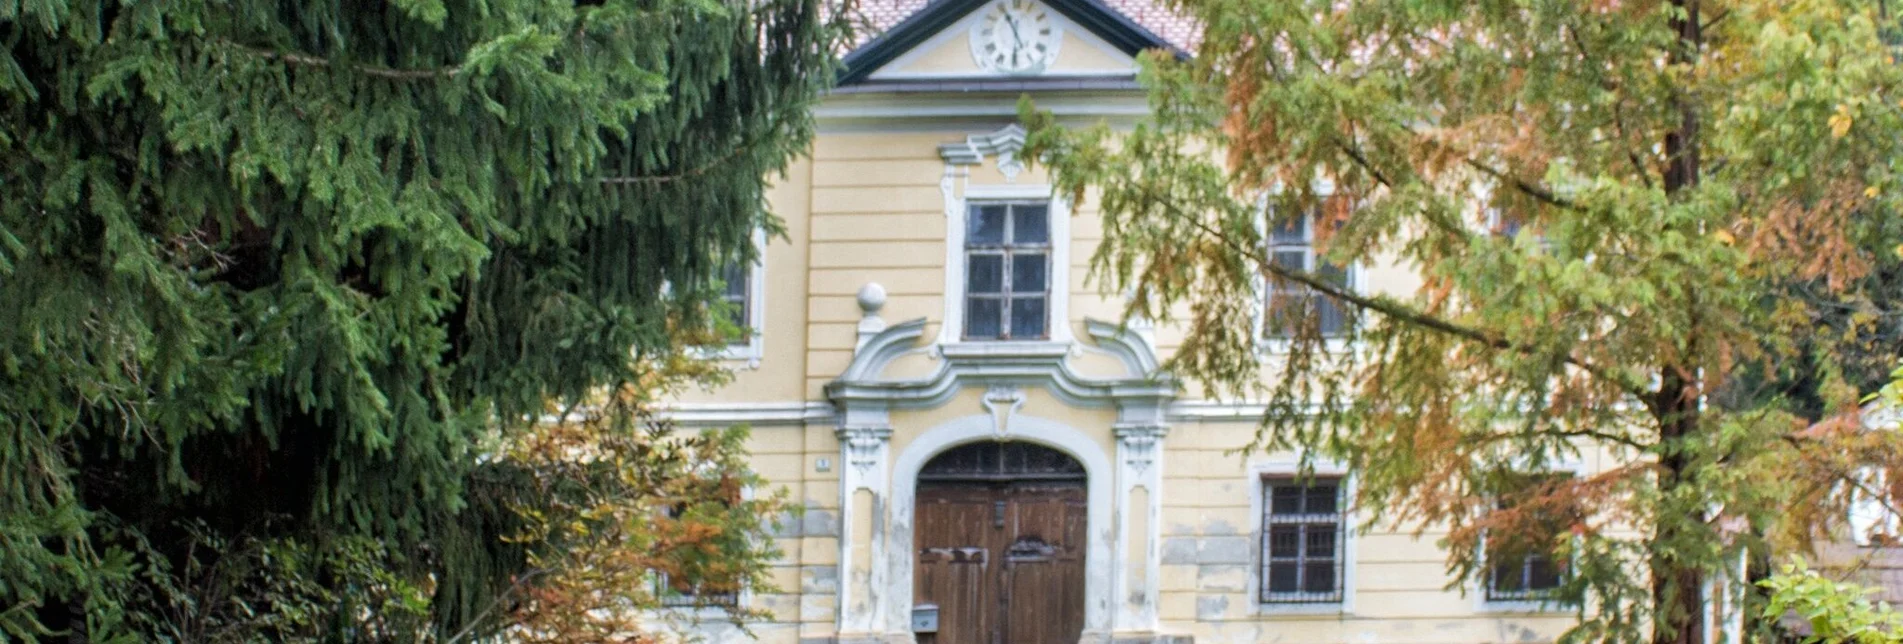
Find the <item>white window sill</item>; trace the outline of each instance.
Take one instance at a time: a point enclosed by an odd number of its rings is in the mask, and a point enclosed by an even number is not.
[[[1535,599],[1521,600],[1488,600],[1483,597],[1476,604],[1475,614],[1486,615],[1568,615],[1576,612],[1576,605],[1557,600],[1545,601]]]
[[[1257,616],[1266,618],[1287,617],[1349,617],[1354,614],[1341,602],[1318,603],[1257,603],[1255,612]]]
[[[760,366],[763,355],[763,347],[757,342],[752,343],[730,345],[723,347],[702,347],[694,350],[694,354],[701,358],[739,364],[731,365],[735,368],[756,369]]]
[[[1293,351],[1294,340],[1279,338],[1266,338],[1258,341],[1256,348],[1258,355],[1265,356],[1284,356],[1289,354]],[[1324,353],[1332,355],[1348,353],[1360,348],[1361,344],[1344,338],[1336,337],[1322,339],[1322,349]]]
[[[945,357],[955,358],[1061,357],[1072,351],[1073,343],[1048,340],[966,340],[939,344],[939,353]]]

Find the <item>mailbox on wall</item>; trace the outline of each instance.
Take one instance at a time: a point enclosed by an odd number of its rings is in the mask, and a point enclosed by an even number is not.
[[[939,616],[939,608],[934,604],[922,604],[914,607],[911,619],[912,633],[934,633],[938,632]]]

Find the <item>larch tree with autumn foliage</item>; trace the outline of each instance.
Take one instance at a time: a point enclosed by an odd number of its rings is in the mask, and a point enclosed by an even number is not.
[[[1579,620],[1565,641],[1700,644],[1717,617],[1702,596],[1713,583],[1736,590],[1775,556],[1844,535],[1843,508],[1900,455],[1894,434],[1863,429],[1857,409],[1894,366],[1903,130],[1903,71],[1891,57],[1892,9],[1872,0],[1176,0],[1173,7],[1204,26],[1192,55],[1145,57],[1153,116],[1132,131],[1065,127],[1028,107],[1029,157],[1049,166],[1060,194],[1099,204],[1105,239],[1091,261],[1101,287],[1130,294],[1126,315],[1181,325],[1187,335],[1166,368],[1225,397],[1266,403],[1257,449],[1294,449],[1353,468],[1364,517],[1444,531],[1449,569],[1467,589],[1486,575],[1486,552],[1547,551],[1563,568],[1561,588],[1546,600],[1573,607]],[[1302,217],[1313,219],[1316,270],[1276,261],[1269,233]],[[1419,276],[1419,284],[1395,292],[1361,288],[1330,266],[1397,264]],[[1539,476],[1601,457],[1612,465],[1573,476]]]

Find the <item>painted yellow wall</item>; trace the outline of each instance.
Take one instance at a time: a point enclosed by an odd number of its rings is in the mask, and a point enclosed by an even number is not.
[[[774,209],[787,220],[787,238],[772,240],[767,249],[767,313],[764,357],[757,368],[742,368],[723,390],[688,394],[685,402],[746,404],[825,402],[823,387],[848,367],[861,314],[853,295],[869,281],[884,285],[889,297],[882,315],[888,323],[926,317],[930,339],[943,317],[947,226],[940,181],[946,170],[936,148],[1004,125],[926,129],[915,122],[906,129],[882,132],[827,132],[772,192]],[[1389,528],[1355,538],[1352,614],[1265,615],[1248,592],[1253,566],[1165,562],[1160,569],[1160,616],[1164,632],[1195,635],[1197,643],[1261,641],[1455,643],[1545,641],[1571,622],[1568,614],[1501,614],[1482,611],[1473,596],[1446,589],[1445,554],[1435,543],[1441,534],[1431,530],[1419,538]],[[840,450],[831,421],[757,427],[751,444],[759,470],[808,508],[803,524],[779,542],[784,554],[773,573],[781,592],[755,594],[755,605],[772,610],[780,623],[756,630],[765,642],[790,642],[831,633],[837,613],[838,530],[868,530],[862,525],[838,527]],[[1274,456],[1234,454],[1255,432],[1252,422],[1174,422],[1162,458],[1160,537],[1166,551],[1175,543],[1228,539],[1260,544],[1249,460]],[[1085,280],[1089,258],[1102,236],[1093,202],[1086,203],[1071,219],[1070,322],[1080,338],[1085,317],[1115,320],[1121,307]],[[1115,454],[1114,410],[1072,407],[1033,387],[1020,413],[1049,419],[1082,430],[1108,454]],[[896,456],[928,429],[957,418],[985,413],[978,389],[966,389],[937,409],[893,411],[890,454]],[[1389,259],[1363,268],[1360,277],[1368,290],[1409,294],[1419,281]],[[970,169],[970,184],[1004,184],[1008,180],[991,164]],[[1081,371],[1104,372],[1117,366],[1102,355],[1073,357]],[[1175,348],[1182,331],[1165,327],[1155,333],[1164,352]],[[937,364],[922,356],[900,367],[920,376]],[[1017,176],[1019,185],[1044,183],[1038,172]]]

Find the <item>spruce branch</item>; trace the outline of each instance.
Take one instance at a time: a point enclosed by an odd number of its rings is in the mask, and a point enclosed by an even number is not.
[[[405,69],[352,63],[344,67],[366,75],[394,80],[410,81],[449,78],[459,75],[464,69],[459,65],[435,69]],[[249,55],[268,60],[275,60],[290,65],[316,67],[334,67],[334,62],[329,59],[309,54],[277,51],[249,46],[226,40],[219,40],[218,43],[230,49]]]

